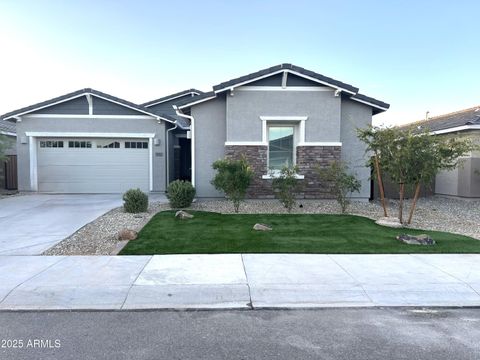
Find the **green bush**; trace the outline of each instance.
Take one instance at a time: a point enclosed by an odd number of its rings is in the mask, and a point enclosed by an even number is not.
[[[167,197],[169,200],[171,208],[185,208],[190,206],[194,198],[196,193],[195,189],[189,181],[175,180],[168,185],[167,192]]]
[[[124,203],[124,208],[126,212],[131,213],[135,213],[146,212],[148,208],[148,195],[143,192],[139,189],[131,189],[124,193],[123,197]]]
[[[342,213],[345,213],[350,202],[348,199],[348,195],[354,192],[359,192],[361,188],[361,183],[354,174],[349,173],[348,167],[343,161],[335,161],[327,168],[322,168],[318,167],[317,170],[321,180],[331,183],[330,192],[334,196],[341,207]]]
[[[292,168],[284,166],[278,175],[274,175],[273,174],[274,178],[272,182],[272,186],[274,190],[276,195],[285,208],[290,212],[292,210],[296,203],[295,197],[300,190],[301,186],[297,177],[298,167],[296,166]]]
[[[246,192],[249,186],[253,176],[253,172],[244,156],[239,160],[226,159],[215,161],[212,166],[217,172],[211,183],[217,190],[222,191],[233,203],[235,211],[238,214],[240,202],[245,199]]]

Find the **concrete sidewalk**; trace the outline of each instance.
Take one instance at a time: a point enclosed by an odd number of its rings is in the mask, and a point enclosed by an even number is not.
[[[466,254],[424,255],[330,255],[286,254],[231,254],[227,255],[196,255],[68,257],[0,256],[0,309],[7,310],[50,309],[140,309],[151,308],[200,309],[231,308],[235,309],[374,306],[480,306],[480,255]]]

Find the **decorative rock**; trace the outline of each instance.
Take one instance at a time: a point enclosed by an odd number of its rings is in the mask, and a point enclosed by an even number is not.
[[[181,210],[180,210],[176,212],[175,217],[181,219],[189,219],[194,217],[193,215],[188,213],[188,212]]]
[[[416,236],[406,234],[402,234],[398,236],[397,235],[397,240],[401,241],[404,243],[411,245],[435,245],[435,241],[432,238],[425,234],[416,235]]]
[[[117,238],[118,240],[123,241],[127,240],[128,241],[134,240],[136,239],[138,234],[136,231],[129,229],[123,229],[118,233]]]
[[[382,217],[376,221],[376,224],[383,226],[395,228],[399,228],[403,227],[398,218],[394,217]]]
[[[253,226],[253,228],[254,230],[259,231],[272,231],[272,228],[264,224],[263,224],[258,223]]]

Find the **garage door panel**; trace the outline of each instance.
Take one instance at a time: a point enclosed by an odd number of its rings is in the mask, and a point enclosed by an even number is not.
[[[68,148],[68,139],[64,139],[65,148],[38,148],[38,183],[39,191],[48,192],[83,193],[114,193],[123,192],[130,188],[140,188],[146,192],[149,188],[149,149],[124,149],[124,141],[121,141],[122,148],[113,148],[109,149],[99,148]]]

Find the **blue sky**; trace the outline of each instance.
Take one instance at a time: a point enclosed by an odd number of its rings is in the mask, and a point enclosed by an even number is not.
[[[392,109],[375,117],[376,123],[393,124],[421,119],[427,110],[433,115],[479,105],[480,63],[480,1],[302,1],[148,1],[45,1],[0,0],[0,114],[8,111],[85,87],[91,87],[134,102],[142,102],[191,87],[208,90],[217,83],[283,62],[290,62],[359,87],[362,93],[390,103]]]

